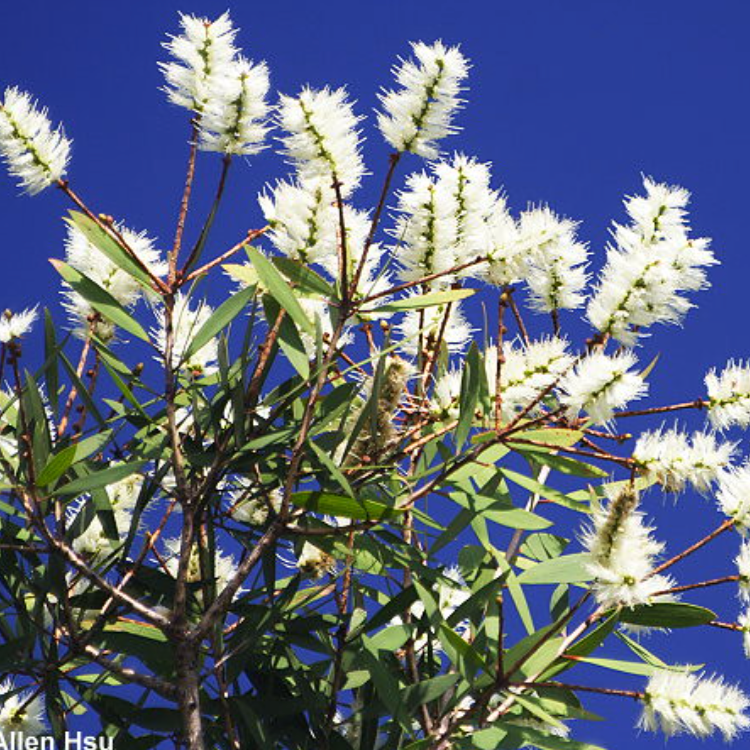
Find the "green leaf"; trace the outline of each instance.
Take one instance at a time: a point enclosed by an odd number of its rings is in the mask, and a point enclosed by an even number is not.
[[[273,257],[272,262],[292,283],[296,284],[300,291],[321,296],[327,299],[334,299],[336,295],[331,285],[312,269],[298,261],[285,257]]]
[[[587,505],[576,501],[572,499],[567,495],[532,478],[518,472],[503,467],[499,467],[500,472],[509,480],[529,491],[562,506],[581,512],[589,513],[590,511]]]
[[[452,740],[452,746],[458,750],[499,750],[497,749],[504,746],[500,743],[508,736],[508,731],[504,728],[496,727],[490,727],[471,732],[470,735]],[[411,750],[412,747],[421,747],[415,743],[411,745],[404,750]],[[427,740],[428,744],[423,747],[429,747],[433,740]],[[513,745],[513,747],[518,747],[518,745]]]
[[[529,530],[535,531],[548,528],[552,526],[552,522],[532,512],[519,508],[504,510],[495,510],[484,513],[488,519],[501,525],[516,529]]]
[[[310,369],[309,358],[301,338],[293,321],[289,316],[283,315],[279,326],[278,343],[294,368],[306,382],[310,375]],[[273,325],[277,318],[281,309],[277,301],[273,296],[267,294],[263,296],[263,306],[269,325]]]
[[[586,553],[576,553],[541,562],[520,574],[518,580],[521,585],[532,584],[569,583],[576,583],[590,581],[592,577],[585,569],[590,560],[590,556]]]
[[[391,714],[404,728],[410,729],[411,720],[400,697],[400,686],[397,680],[383,664],[378,650],[372,647],[370,639],[363,635],[362,640],[363,649],[359,657],[365,668],[369,671],[378,696]]]
[[[90,304],[96,311],[119,327],[144,341],[149,342],[149,336],[143,328],[120,304],[111,294],[86,276],[62,261],[50,258],[50,262],[66,282]]]
[[[474,420],[475,412],[479,396],[479,373],[482,366],[480,359],[476,342],[472,342],[471,346],[467,355],[462,376],[459,404],[460,408],[458,424],[455,431],[455,442],[458,449],[463,447]]]
[[[413,310],[417,310],[432,306],[442,305],[456,302],[471,296],[477,291],[474,289],[453,289],[450,290],[431,292],[427,294],[408,297],[385,304],[373,309],[362,311],[364,313],[392,313]]]
[[[46,363],[45,376],[45,380],[47,387],[47,395],[55,417],[59,416],[59,400],[58,396],[59,380],[58,355],[58,347],[54,325],[53,321],[48,309],[45,307],[44,314],[45,348],[45,359]]]
[[[112,435],[112,431],[106,431],[88,438],[78,443],[68,446],[50,457],[37,479],[37,483],[41,486],[45,486],[57,480],[73,464],[84,459],[102,449],[109,441]]]
[[[444,695],[461,677],[457,674],[446,674],[423,680],[418,683],[408,686],[402,691],[401,699],[405,705],[408,712],[413,715],[418,707],[436,700]]]
[[[95,489],[108,486],[129,476],[141,470],[148,462],[142,460],[110,467],[78,478],[56,489],[52,495],[79,495]]]
[[[659,602],[649,605],[642,605],[629,609],[624,608],[620,611],[619,620],[624,623],[651,627],[676,628],[692,627],[706,624],[716,619],[716,613],[706,608],[687,603],[675,602]]]
[[[354,498],[329,492],[315,491],[300,491],[292,495],[291,501],[295,505],[315,512],[358,520],[379,520],[393,518],[403,511],[376,501]]]
[[[279,304],[292,318],[302,331],[315,336],[315,328],[301,307],[292,289],[270,261],[262,253],[250,246],[245,246],[246,251],[255,270],[264,285]]]
[[[548,734],[543,732],[529,727],[517,728],[509,726],[513,734],[519,733],[527,742],[524,744],[528,747],[538,748],[538,750],[604,750],[604,748],[587,743],[581,742],[564,737]]]
[[[568,656],[567,659],[574,662],[580,662],[624,673],[645,676],[651,676],[660,668],[646,663],[604,658],[573,656]]]
[[[65,221],[80,230],[88,241],[120,268],[136,279],[150,292],[153,288],[149,276],[133,259],[121,245],[94,221],[84,214],[76,211],[70,211],[70,218]]]
[[[391,653],[402,647],[408,639],[410,635],[410,629],[405,625],[393,625],[378,632],[369,639],[371,648],[375,650],[383,650]]]
[[[254,288],[248,287],[231,296],[215,309],[211,315],[195,334],[184,354],[184,359],[188,360],[194,354],[202,349],[209,341],[226,328],[233,319],[245,309],[255,292]]]
[[[537,463],[548,466],[555,470],[565,474],[590,478],[601,478],[609,476],[608,472],[596,466],[570,458],[550,453],[549,449],[537,446],[523,445],[516,443],[513,449]]]

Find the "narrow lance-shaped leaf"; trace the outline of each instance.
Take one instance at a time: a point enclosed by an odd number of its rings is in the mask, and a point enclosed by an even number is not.
[[[383,313],[392,313],[413,310],[423,309],[428,307],[452,303],[465,299],[473,295],[477,291],[473,289],[454,289],[450,290],[431,292],[427,294],[408,297],[394,301],[362,311],[364,313],[370,313],[374,312]]]
[[[53,495],[79,495],[97,488],[110,485],[139,471],[146,465],[147,461],[137,461],[114,466],[82,476],[56,489]]]
[[[50,262],[67,283],[87,301],[96,311],[119,327],[144,341],[149,341],[149,336],[143,328],[120,304],[111,294],[86,276],[62,261],[50,258]]]
[[[213,338],[227,327],[231,321],[245,309],[255,292],[254,287],[248,287],[240,290],[222,303],[196,332],[186,350],[184,356],[186,360],[199,351]]]
[[[66,222],[78,228],[89,241],[93,245],[116,265],[138,281],[143,287],[149,291],[153,289],[151,282],[147,274],[119,243],[91,219],[84,214],[76,211],[70,211],[70,218]]]
[[[255,271],[262,282],[269,292],[294,320],[302,330],[311,335],[315,334],[314,326],[305,314],[296,297],[293,290],[268,259],[261,253],[251,246],[245,246],[246,251]]]

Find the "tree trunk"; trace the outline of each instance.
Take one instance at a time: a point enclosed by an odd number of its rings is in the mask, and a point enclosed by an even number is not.
[[[204,750],[203,728],[200,707],[199,685],[197,663],[197,646],[183,636],[177,641],[175,650],[176,661],[178,704],[182,720],[184,746],[189,750]]]

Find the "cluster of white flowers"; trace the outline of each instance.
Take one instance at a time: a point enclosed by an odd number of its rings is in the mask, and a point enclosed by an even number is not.
[[[451,160],[435,163],[432,168],[433,176],[423,172],[412,173],[407,179],[406,188],[398,194],[397,220],[390,232],[396,242],[395,251],[400,267],[400,278],[405,282],[415,281],[432,274],[443,273],[441,277],[431,282],[431,286],[446,287],[456,276],[445,272],[456,266],[483,256],[491,245],[490,229],[500,224],[490,221],[496,211],[506,215],[505,203],[495,191],[491,190],[489,165],[480,163],[461,154],[456,154]],[[478,268],[468,269],[461,275],[478,274]]]
[[[41,694],[37,694],[32,698],[24,691],[18,690],[10,680],[5,680],[0,686],[0,736],[7,736],[12,743],[13,733],[34,737],[46,734],[49,731],[45,720],[45,708],[44,699]]]
[[[225,13],[214,21],[182,13],[180,17],[181,35],[171,36],[163,46],[176,61],[158,64],[167,82],[166,92],[171,102],[177,105],[200,113],[211,103],[227,99],[233,64],[237,51],[234,43],[237,32],[233,27],[229,14]]]
[[[302,184],[322,184],[330,189],[334,176],[340,185],[340,193],[343,198],[348,198],[359,185],[365,170],[360,151],[360,135],[356,127],[361,118],[354,114],[353,107],[344,88],[315,90],[310,88],[304,88],[297,97],[281,95],[278,108],[278,121],[285,134],[280,138],[284,153],[294,167]]]
[[[746,603],[750,604],[750,541],[745,540],[742,544],[738,556],[734,559],[738,570],[739,582],[738,580],[740,598]]]
[[[470,598],[471,594],[459,570],[455,565],[444,569],[432,588],[432,592],[441,616],[447,620],[454,612]],[[410,605],[409,611],[414,619],[419,620],[424,616],[426,610],[422,601],[418,600]],[[417,652],[423,649],[428,645],[428,635],[423,632],[414,639],[414,647]],[[466,633],[469,624],[465,621],[458,624],[457,632],[462,635]],[[441,646],[439,641],[436,639],[432,641],[432,650],[439,650]],[[402,624],[402,618],[398,616],[392,619],[391,624]]]
[[[723,430],[736,426],[744,428],[750,425],[750,364],[739,362],[730,361],[718,375],[715,370],[711,370],[704,378],[708,396],[708,411],[711,424],[718,429]]]
[[[574,362],[574,358],[567,352],[568,342],[555,336],[551,336],[532,341],[527,345],[504,341],[503,348],[504,362],[501,369],[502,419],[509,422],[521,411],[538,398],[560,378]],[[451,369],[442,374],[436,381],[430,400],[430,411],[434,418],[457,418],[460,407],[459,403],[462,375],[459,369]],[[489,396],[493,401],[496,394],[497,346],[489,345],[484,353],[484,364]]]
[[[71,141],[66,138],[61,126],[53,130],[45,109],[39,109],[31,96],[15,87],[8,87],[4,93],[4,98],[0,105],[0,151],[11,175],[18,178],[19,185],[27,194],[34,195],[61,179],[65,174],[70,158]]]
[[[517,345],[512,342],[505,342],[503,346],[504,362],[500,370],[503,420],[509,420],[535,400],[546,390],[552,386],[573,364],[574,358],[567,352],[568,342],[556,336],[550,336],[531,342],[527,345]],[[496,398],[497,350],[496,346],[489,346],[485,353],[485,366],[490,396]]]
[[[655,595],[670,588],[673,584],[669,577],[653,573],[658,555],[663,551],[665,545],[652,537],[652,528],[646,525],[643,514],[637,509],[638,497],[629,486],[616,491],[613,498],[607,503],[595,504],[592,509],[592,525],[584,531],[582,544],[592,558],[586,568],[593,578],[592,591],[597,602],[604,607],[615,607],[620,605],[628,607],[651,603]]]
[[[314,579],[318,579],[329,573],[333,573],[336,568],[336,563],[333,557],[323,550],[309,541],[305,540],[296,559],[296,567],[301,573]]]
[[[745,609],[738,617],[738,625],[740,626],[743,637],[743,648],[746,658],[750,659],[750,609]]]
[[[238,477],[235,482],[236,486],[229,494],[230,512],[233,519],[240,523],[244,523],[254,526],[262,526],[267,522],[271,511],[277,512],[281,509],[282,501],[282,491],[278,488],[265,492],[259,491],[254,483],[243,477]]]
[[[75,224],[68,223],[65,246],[66,262],[107,292],[124,307],[131,308],[147,293],[144,287],[131,275],[116,264],[97,248]],[[95,314],[95,310],[84,297],[63,283],[63,304],[69,315],[75,335],[85,339],[92,331],[104,342],[110,341],[115,335],[115,326],[111,321]],[[143,232],[138,233],[120,224],[116,224],[115,228],[133,252],[156,277],[166,273],[167,267],[153,241]]]
[[[130,531],[135,508],[144,480],[141,474],[133,474],[110,485],[106,489],[117,533],[115,537],[111,537],[97,514],[93,514],[87,526],[72,542],[73,549],[81,554],[101,559],[109,556],[116,551],[125,540]],[[70,523],[74,522],[90,503],[89,499],[84,497],[70,512]]]
[[[750,700],[739,688],[727,684],[719,677],[704,678],[685,672],[658,670],[649,680],[644,696],[644,705],[640,726],[649,731],[662,730],[668,737],[685,732],[698,737],[708,737],[718,730],[728,742],[750,727],[750,718],[746,713],[750,705]]]
[[[750,530],[750,463],[746,463],[741,466],[728,468],[719,474],[718,481],[717,501],[720,509],[725,515],[734,520],[738,531],[745,536]]]
[[[32,326],[38,317],[37,307],[36,306],[19,313],[14,313],[8,309],[0,315],[0,343],[5,344],[9,343],[15,339],[20,338],[30,331]]]
[[[630,197],[624,202],[632,224],[627,226],[614,225],[613,235],[614,245],[608,246],[606,263],[587,311],[588,319],[596,329],[628,346],[634,345],[645,329],[656,323],[679,323],[692,305],[682,294],[707,287],[705,268],[717,262],[709,248],[710,240],[703,238],[690,238],[685,209],[690,195],[685,189],[662,184],[644,178],[645,196]]]
[[[279,252],[302,263],[317,265],[334,281],[340,278],[340,257],[338,249],[341,238],[341,215],[328,186],[323,182],[310,181],[304,186],[280,180],[275,186],[266,190],[258,199],[263,214],[271,229],[266,235]],[[341,209],[346,236],[347,279],[351,282],[360,264],[371,224],[369,214],[345,204]],[[387,275],[379,270],[384,249],[379,243],[371,243],[364,265],[354,295],[368,296],[390,288],[391,283]]]
[[[214,560],[213,580],[217,594],[224,590],[237,571],[237,562],[232,556],[215,547],[213,556]],[[200,550],[198,545],[193,543],[188,563],[186,581],[193,584],[210,580],[212,574],[202,571]],[[164,564],[168,573],[173,577],[177,576],[179,565],[181,543],[179,538],[168,538],[163,541],[167,555]],[[196,595],[202,601],[202,592],[198,591]]]
[[[212,308],[203,301],[199,301],[195,309],[191,308],[189,298],[179,293],[175,298],[172,313],[172,327],[173,343],[171,361],[171,366],[193,374],[208,375],[217,371],[216,362],[218,355],[218,344],[215,338],[210,339],[197,351],[189,352],[190,343],[212,314]],[[157,308],[156,313],[158,327],[152,332],[155,336],[159,351],[165,356],[167,339],[166,318],[163,308]]]
[[[541,312],[549,312],[561,309],[572,309],[582,306],[584,299],[583,290],[589,278],[585,270],[588,253],[586,246],[576,240],[577,223],[558,216],[546,206],[522,212],[518,224],[518,243],[527,261],[524,277],[530,292],[529,302],[531,307]]]
[[[199,145],[201,149],[229,154],[254,154],[261,149],[269,128],[267,124],[269,106],[266,100],[269,88],[269,75],[265,63],[254,64],[240,55],[235,45],[236,31],[227,12],[214,21],[186,14],[180,14],[181,35],[170,37],[164,46],[175,60],[159,64],[167,84],[165,90],[172,103],[198,113],[201,135]]]
[[[459,303],[448,305],[435,305],[419,310],[408,311],[395,327],[401,337],[400,348],[407,355],[416,356],[421,345],[423,349],[429,346],[434,348],[440,337],[450,353],[461,353],[469,344],[474,330],[466,319]]]
[[[605,423],[613,417],[615,411],[633,400],[644,396],[649,387],[640,375],[631,371],[638,361],[631,351],[623,351],[610,356],[598,349],[579,360],[574,369],[561,377],[560,386],[563,393],[560,399],[569,416],[576,417],[582,410],[595,423]]]
[[[431,45],[420,43],[411,44],[416,60],[402,60],[393,71],[397,82],[402,88],[397,91],[385,91],[380,97],[384,112],[378,114],[378,125],[386,141],[399,152],[408,151],[428,159],[436,159],[439,153],[436,142],[457,131],[452,123],[453,117],[463,102],[459,97],[462,90],[461,82],[467,77],[469,64],[457,47],[447,47],[440,42]]]
[[[528,268],[528,248],[519,239],[519,226],[509,211],[504,196],[498,196],[493,210],[486,220],[486,232],[484,250],[485,262],[478,267],[477,276],[489,284],[502,287],[516,283],[527,276]],[[536,265],[537,274],[543,269]]]
[[[736,450],[736,443],[719,442],[713,434],[703,432],[695,433],[691,437],[677,428],[668,430],[649,431],[641,434],[637,441],[632,455],[647,475],[653,477],[666,491],[678,493],[684,490],[688,482],[699,492],[704,494],[708,492],[722,470],[728,467]]]
[[[207,106],[201,119],[200,149],[207,151],[213,151],[230,155],[252,155],[263,149],[267,134],[270,129],[268,122],[269,110],[267,99],[270,83],[268,70],[265,63],[254,64],[242,56],[238,56],[234,63],[226,98],[212,101]]]

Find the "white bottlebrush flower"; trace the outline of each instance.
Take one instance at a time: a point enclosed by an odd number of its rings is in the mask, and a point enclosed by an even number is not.
[[[201,300],[194,309],[190,307],[188,298],[179,293],[175,298],[172,316],[173,342],[171,366],[195,374],[209,375],[216,371],[216,362],[218,355],[218,344],[216,338],[211,339],[197,351],[191,353],[189,357],[185,357],[189,346],[196,334],[211,316],[213,309]],[[166,319],[163,308],[159,308],[156,312],[158,326],[153,332],[156,338],[158,348],[162,354],[166,354]]]
[[[448,286],[453,280],[447,272],[456,265],[457,257],[456,249],[457,237],[456,206],[452,196],[446,191],[440,190],[436,179],[423,172],[411,174],[407,179],[405,189],[398,194],[397,210],[399,214],[395,226],[391,231],[396,243],[393,252],[400,266],[399,277],[404,282],[418,281],[426,276],[438,273],[444,274],[430,284],[434,286]]]
[[[110,293],[122,306],[129,307],[135,304],[144,292],[143,286],[119,266],[112,261],[91,243],[83,232],[75,224],[68,224],[65,245],[66,262]],[[168,267],[161,254],[154,246],[154,240],[148,237],[145,232],[137,232],[117,222],[114,228],[137,257],[156,277],[166,274]]]
[[[315,90],[310,88],[304,88],[297,97],[281,95],[278,107],[278,123],[286,134],[280,138],[284,153],[294,166],[301,183],[320,182],[330,190],[334,174],[340,185],[340,195],[346,199],[358,186],[366,170],[360,153],[360,134],[356,127],[362,118],[354,114],[353,107],[344,88]]]
[[[503,346],[504,362],[501,368],[502,415],[504,420],[510,420],[537,398],[570,368],[575,359],[567,352],[568,342],[555,336],[550,336],[519,346],[511,342],[504,342]],[[493,400],[496,395],[497,347],[493,345],[485,350],[484,363],[490,396]]]
[[[646,194],[641,196],[629,196],[624,201],[625,208],[632,222],[632,226],[645,241],[651,243],[668,236],[684,232],[688,229],[686,209],[690,199],[690,193],[683,188],[656,182],[648,177],[644,177],[643,184]]]
[[[665,576],[652,574],[656,564],[656,558],[664,550],[664,544],[651,537],[653,529],[645,524],[643,514],[637,510],[637,496],[627,487],[615,495],[608,503],[595,505],[591,517],[592,524],[584,533],[582,541],[584,547],[591,557],[586,569],[593,578],[592,590],[596,600],[602,607],[633,606],[652,602],[657,593],[671,588],[672,580]]]
[[[5,680],[0,686],[0,735],[7,736],[12,743],[13,734],[31,737],[43,735],[49,731],[45,720],[45,712],[44,699],[42,695],[36,695],[30,700],[27,692],[16,692],[12,680]]]
[[[737,567],[739,579],[738,583],[739,589],[739,597],[746,603],[750,603],[750,541],[743,541],[738,555],[735,559],[735,563]]]
[[[280,253],[306,264],[318,264],[334,282],[340,279],[341,211],[332,199],[331,191],[322,183],[308,183],[301,185],[280,181],[274,187],[268,188],[258,199],[263,214],[271,229],[266,235]],[[343,214],[346,239],[347,281],[351,282],[359,266],[371,225],[371,216],[344,203]],[[387,290],[391,285],[380,269],[384,248],[378,243],[372,243],[369,247],[364,269],[360,275],[357,292],[365,296]]]
[[[98,515],[94,514],[87,526],[72,542],[72,546],[78,553],[99,558],[107,557],[116,551],[126,539],[130,531],[135,508],[144,480],[142,475],[134,473],[106,487],[106,491],[112,512],[117,533],[115,539],[109,536]],[[82,513],[88,501],[85,497],[78,505],[73,507],[69,514],[71,524]]]
[[[448,310],[447,305],[435,305],[419,310],[415,310],[406,312],[396,328],[402,340],[400,344],[403,351],[410,356],[416,356],[420,346],[424,348],[430,348],[434,347],[442,331],[442,340],[450,353],[461,353],[470,344],[474,330],[464,316],[459,303],[453,303]]]
[[[380,97],[384,112],[378,114],[378,126],[386,141],[399,152],[407,151],[428,159],[435,159],[438,155],[438,141],[456,132],[457,128],[452,123],[454,114],[460,107],[463,101],[458,97],[463,89],[462,84],[468,73],[469,64],[457,47],[447,47],[438,41],[432,45],[413,43],[412,48],[416,60],[401,60],[393,72],[400,89],[396,91],[385,91]]]
[[[213,579],[217,595],[224,590],[237,571],[237,562],[233,557],[216,547],[214,551],[214,564]],[[199,545],[193,543],[187,569],[187,582],[193,584],[210,580],[211,576],[202,572]],[[164,563],[168,573],[175,578],[178,572],[180,553],[180,538],[169,538],[164,540],[164,545],[167,555]],[[198,598],[202,600],[202,592],[198,592]]]
[[[200,123],[201,128],[199,146],[202,150],[219,152],[229,155],[249,155],[257,153],[264,148],[264,141],[269,130],[267,122],[269,111],[267,96],[270,84],[268,70],[265,63],[254,64],[240,55],[233,64],[232,73],[227,84],[227,97],[213,100],[207,104]]]
[[[234,87],[235,58],[237,51],[233,43],[237,33],[227,12],[214,21],[186,14],[180,14],[181,35],[171,37],[162,45],[175,60],[165,63],[159,63],[167,84],[165,90],[170,101],[177,105],[199,113],[228,101],[231,97]]]
[[[449,420],[458,418],[460,411],[459,400],[463,375],[461,369],[451,369],[439,376],[430,395],[429,410],[432,417],[436,419]]]
[[[324,340],[329,340],[335,329],[334,319],[335,311],[328,300],[318,297],[298,297],[299,303],[303,311],[315,328],[319,326],[321,334]],[[314,358],[316,350],[316,337],[301,330],[300,336],[306,352],[310,359]],[[346,326],[339,338],[338,342],[340,346],[345,346],[351,343],[352,339],[350,326]],[[273,321],[268,321],[270,326]]]
[[[282,492],[280,488],[275,488],[269,491],[262,491],[247,479],[241,477],[236,480],[236,488],[229,493],[230,512],[233,519],[240,523],[244,523],[254,526],[263,526],[268,520],[271,510],[277,513],[281,509],[282,501]]]
[[[124,307],[131,309],[146,292],[141,284],[132,276],[112,261],[91,243],[76,225],[68,223],[65,244],[66,262],[108,292]],[[110,321],[102,319],[82,296],[63,283],[63,304],[74,327],[74,334],[81,338],[87,338],[91,329],[91,321],[94,320],[94,333],[105,342],[115,335],[115,328]],[[136,232],[117,222],[114,227],[132,251],[155,276],[163,276],[167,271],[167,265],[160,253],[154,246],[154,241],[143,232]]]
[[[750,726],[750,719],[747,715],[750,699],[735,686],[727,684],[718,676],[707,678],[684,672],[659,669],[650,679],[644,693],[644,706],[639,725],[650,732],[660,730],[667,736],[688,733],[700,738],[707,737],[719,730],[726,741],[730,741]]]
[[[708,414],[711,424],[718,429],[723,430],[733,426],[746,427],[750,424],[750,363],[736,362],[730,360],[719,374],[713,369],[707,374],[704,381],[707,389],[708,401]]]
[[[444,619],[448,619],[454,612],[470,598],[471,592],[456,566],[452,566],[441,571],[442,575],[436,580],[432,589],[432,593],[440,613]],[[411,604],[409,610],[414,620],[419,620],[425,615],[425,607],[420,599]],[[428,635],[424,632],[414,637],[414,647],[417,652],[422,650],[428,645]],[[458,633],[463,636],[468,630],[468,622],[464,621],[457,626]],[[439,639],[432,639],[432,647],[435,652],[442,649]],[[391,624],[399,624],[403,622],[401,616],[392,619]]]
[[[71,140],[67,139],[61,126],[53,130],[45,109],[40,109],[29,94],[21,91],[15,87],[8,87],[4,93],[4,98],[0,105],[0,152],[11,175],[18,179],[20,188],[33,196],[65,176],[70,157]]]
[[[725,442],[718,442],[715,436],[709,433],[695,433],[691,437],[675,428],[669,430],[649,431],[640,435],[636,443],[632,456],[639,464],[648,476],[653,477],[666,491],[680,493],[689,483],[699,492],[704,493],[708,492],[720,471],[728,466],[736,449],[736,444]]]
[[[311,184],[301,185],[280,181],[257,197],[266,222],[272,227],[266,235],[278,251],[291,258],[306,263],[328,264],[338,258],[338,233],[339,223],[338,212],[333,203],[330,191],[322,184]]]
[[[315,579],[321,578],[328,573],[333,573],[335,570],[335,561],[328,553],[306,540],[303,544],[299,554],[296,559],[296,568],[303,574]]]
[[[30,331],[32,326],[38,317],[37,307],[36,306],[19,313],[14,313],[8,309],[0,315],[0,343],[6,344],[21,337]]]
[[[487,243],[482,255],[486,256],[487,262],[479,265],[477,275],[490,285],[502,287],[516,283],[526,276],[528,266],[526,247],[521,243],[518,225],[509,212],[505,199],[499,196],[487,220]]]
[[[678,324],[692,305],[683,293],[701,290],[708,285],[704,268],[718,262],[709,248],[710,240],[703,238],[690,238],[684,212],[690,195],[684,189],[654,182],[645,177],[646,195],[626,199],[626,209],[632,221],[629,226],[613,225],[613,244],[607,247],[607,260],[587,310],[588,319],[597,330],[612,336],[626,346],[633,346],[646,329],[655,323]]]
[[[585,269],[588,253],[586,246],[576,240],[576,222],[558,216],[546,206],[523,211],[518,222],[518,242],[526,254],[527,264],[524,276],[530,292],[530,306],[541,312],[581,307],[584,300],[583,291],[588,279]]]
[[[404,281],[416,281],[428,275],[443,272],[488,254],[493,242],[492,232],[498,227],[496,214],[504,208],[504,201],[490,187],[490,166],[460,154],[455,154],[451,160],[441,162],[433,166],[433,176],[416,172],[407,178],[406,188],[398,194],[398,216],[395,226],[389,231],[396,243],[394,252],[402,269],[399,277]],[[447,286],[455,277],[481,275],[482,270],[478,264],[451,275],[446,274],[430,283],[435,286]]]
[[[746,463],[739,467],[733,467],[723,471],[719,474],[718,483],[717,500],[721,511],[727,516],[735,520],[737,531],[746,536],[750,530],[750,463]]]
[[[594,351],[579,361],[573,370],[563,376],[559,384],[563,393],[561,401],[570,416],[575,417],[582,411],[595,423],[604,423],[611,419],[615,411],[635,399],[641,398],[647,391],[647,385],[641,376],[630,371],[638,362],[632,352],[626,351],[610,356],[600,351]]]
[[[495,212],[498,202],[505,205],[498,193],[490,188],[490,165],[475,160],[457,152],[451,160],[437,163],[433,168],[439,190],[449,196],[455,207],[453,211],[455,225],[455,259],[458,264],[463,264],[486,254],[489,246],[489,221]],[[459,272],[458,276],[475,275],[477,271],[475,266]]]
[[[750,609],[746,609],[738,616],[738,624],[741,629],[743,640],[743,648],[746,658],[750,659]]]

